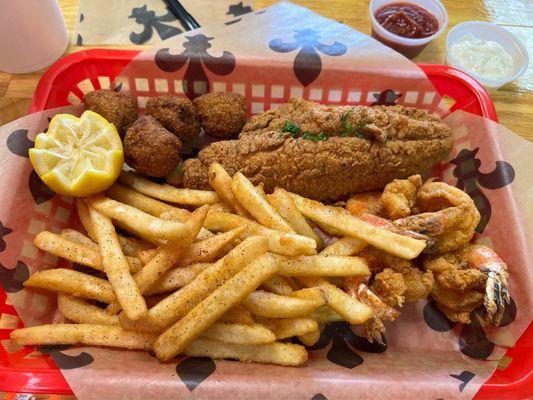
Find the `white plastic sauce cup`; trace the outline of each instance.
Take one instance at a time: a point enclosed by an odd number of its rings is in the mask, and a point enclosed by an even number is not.
[[[396,0],[371,0],[369,4],[369,9],[372,26],[372,36],[387,46],[392,48],[407,57],[412,58],[419,54],[429,42],[441,35],[448,23],[448,15],[446,9],[439,0],[416,0],[408,1]],[[395,3],[408,3],[417,5],[425,9],[435,17],[439,24],[439,28],[435,34],[425,38],[407,38],[399,36],[390,32],[381,26],[375,17],[375,13],[384,6]]]
[[[446,38],[446,62],[447,64],[462,70],[471,75],[481,83],[485,88],[492,89],[497,89],[505,84],[515,80],[525,72],[528,66],[529,60],[528,54],[526,49],[522,42],[514,35],[505,29],[495,24],[483,21],[469,21],[457,25],[450,30]],[[493,41],[501,45],[513,59],[513,72],[507,77],[500,79],[492,79],[481,76],[469,70],[461,65],[461,61],[452,56],[451,51],[451,47],[459,40],[468,34],[470,34],[476,38],[488,41]]]
[[[0,0],[0,71],[11,73],[26,73],[36,71],[48,66],[60,57],[65,51],[69,43],[68,34],[57,0]]]

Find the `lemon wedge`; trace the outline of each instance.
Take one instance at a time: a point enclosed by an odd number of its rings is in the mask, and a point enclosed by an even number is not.
[[[106,190],[118,177],[122,168],[124,159],[122,142],[114,125],[95,112],[85,111],[80,118],[67,114],[57,114],[51,120],[47,133],[39,133],[35,140],[35,147],[29,150],[29,158],[35,170],[45,184],[55,192],[65,196],[83,197]]]

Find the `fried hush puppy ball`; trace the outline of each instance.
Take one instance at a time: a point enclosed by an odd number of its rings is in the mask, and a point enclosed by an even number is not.
[[[120,136],[123,138],[128,128],[134,123],[138,116],[137,111],[137,105],[135,99],[128,95],[107,89],[100,89],[87,93],[84,97],[83,101],[86,108],[99,114],[111,123],[115,125]]]
[[[195,99],[194,102],[199,114],[202,127],[207,134],[213,136],[220,138],[229,139],[236,138],[241,131],[246,121],[246,106],[244,97],[238,94],[231,93],[212,92],[203,95]]]
[[[186,97],[170,96],[153,97],[148,100],[146,106],[146,113],[152,116],[165,128],[176,135],[181,141],[191,141],[200,133],[200,124],[197,111],[192,102]]]
[[[149,115],[145,115],[138,118],[136,122],[128,129],[123,142],[126,163],[137,171],[149,176],[159,178],[167,175],[180,163],[181,147],[181,142],[178,138],[163,127],[156,119]]]

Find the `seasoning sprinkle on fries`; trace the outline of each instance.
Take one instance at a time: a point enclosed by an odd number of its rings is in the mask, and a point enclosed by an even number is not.
[[[76,210],[86,233],[67,228],[57,234],[44,230],[35,236],[34,243],[39,249],[72,262],[92,268],[97,276],[66,268],[47,269],[34,273],[23,285],[56,292],[60,316],[74,323],[46,325],[13,330],[11,340],[21,345],[87,345],[153,351],[160,360],[166,361],[177,355],[236,359],[240,361],[295,366],[305,363],[309,355],[303,346],[280,342],[295,337],[308,346],[316,345],[325,324],[342,321],[352,324],[363,324],[364,332],[374,332],[368,338],[378,340],[384,329],[380,319],[398,315],[399,311],[385,303],[373,290],[377,281],[376,264],[400,266],[389,270],[399,279],[409,273],[409,280],[420,275],[422,283],[433,283],[431,272],[422,272],[410,262],[426,248],[426,234],[411,236],[400,229],[386,229],[392,222],[373,214],[351,215],[346,209],[326,205],[280,189],[265,195],[265,185],[254,186],[241,172],[230,176],[220,163],[209,166],[209,181],[214,191],[183,189],[155,183],[136,173],[123,171],[117,181],[103,193],[77,200]],[[376,198],[375,194],[364,194],[356,199],[358,210],[382,210],[382,205],[364,203]],[[118,235],[116,227],[135,235]],[[416,222],[415,214],[404,224]],[[331,240],[323,232],[339,236]]]

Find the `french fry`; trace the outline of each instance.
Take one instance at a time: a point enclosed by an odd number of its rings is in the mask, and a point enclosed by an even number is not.
[[[59,257],[64,258],[72,262],[93,268],[100,271],[104,271],[101,261],[101,257],[97,248],[90,247],[68,239],[62,235],[58,235],[48,231],[42,231],[34,237],[34,244],[37,248]],[[142,266],[140,259],[133,257],[127,257],[129,272],[137,272]],[[89,238],[85,237],[86,239],[90,240]]]
[[[173,208],[162,213],[159,217],[164,220],[180,222],[185,222],[190,216],[190,212],[186,210],[180,209],[175,207],[171,207]],[[196,239],[199,240],[204,240],[214,236],[215,235],[203,227],[199,233]]]
[[[264,188],[264,184],[265,183],[261,182],[256,186],[255,185],[256,190],[261,197],[266,200],[266,193]]]
[[[326,324],[334,322],[338,322],[343,321],[343,318],[329,307],[328,305],[324,305],[317,308],[311,313],[310,312],[309,317],[315,320],[320,324]]]
[[[241,306],[237,305],[230,309],[224,314],[220,317],[219,321],[222,322],[243,324],[247,325],[254,324],[255,322],[250,312]]]
[[[184,223],[187,233],[180,241],[170,242],[159,247],[155,256],[137,272],[133,278],[141,293],[146,292],[164,273],[175,265],[196,237],[203,224],[208,211],[209,206],[206,205],[199,208],[192,213],[190,218]],[[115,314],[119,308],[116,304],[110,304],[107,310]],[[129,314],[124,310],[129,320],[137,320],[140,318],[131,318]]]
[[[261,224],[268,228],[282,232],[289,233],[294,233],[293,229],[281,218],[272,207],[257,191],[253,184],[241,173],[237,172],[232,179],[231,187],[235,197],[244,208]]]
[[[23,283],[25,287],[41,288],[56,292],[61,292],[88,299],[92,299],[107,303],[111,302],[116,298],[111,285],[107,280],[99,278],[73,270],[62,268],[52,269],[39,271],[32,275],[28,280]]]
[[[366,242],[379,249],[404,259],[412,259],[418,256],[426,246],[424,241],[395,233],[383,228],[372,225],[350,214],[341,212],[335,208],[326,206],[319,202],[308,199],[291,193],[297,207],[304,216],[312,220],[332,227],[345,236],[355,237]]]
[[[356,257],[327,256],[305,256],[291,257],[276,255],[275,256],[279,263],[279,274],[283,276],[361,276],[370,275],[370,271],[368,265],[364,259]]]
[[[226,343],[245,344],[263,344],[275,342],[276,337],[272,331],[259,324],[254,324],[250,325],[233,323],[234,324],[216,322],[201,333],[201,337],[221,341]]]
[[[294,292],[291,285],[286,278],[278,275],[275,275],[263,283],[262,287],[271,292],[280,295],[289,295]]]
[[[138,258],[139,252],[141,249],[144,250],[152,247],[136,239],[122,236],[118,235],[119,240],[123,251],[126,256],[131,257]],[[98,251],[98,244],[91,239],[80,232],[72,229],[63,229],[61,232],[61,237],[74,242],[78,243],[94,250]],[[137,260],[132,263],[136,264]],[[139,270],[141,266],[139,265]]]
[[[197,266],[193,268],[187,268],[186,266],[197,264],[203,265],[204,270],[207,263],[220,257],[230,244],[242,234],[244,228],[237,228],[230,231],[216,235],[212,237],[190,245],[175,265],[182,268],[175,268],[164,275],[149,289],[148,293],[160,293],[177,289],[184,286],[195,278],[201,271]],[[155,256],[155,252],[149,255],[147,262]]]
[[[126,204],[139,209],[151,215],[158,217],[163,213],[172,209],[172,206],[131,189],[118,183],[115,183],[109,188],[105,192],[108,197],[119,202]]]
[[[234,212],[233,208],[227,204],[222,202],[218,202],[220,203],[216,203],[211,206],[211,209],[216,212],[227,212],[231,213]]]
[[[273,319],[265,318],[258,321],[275,334],[275,340],[279,340],[295,336],[304,335],[309,333],[318,331],[318,324],[314,319],[308,318],[295,318]]]
[[[85,200],[89,206],[95,209],[99,212],[121,223],[125,228],[133,233],[154,243],[160,243],[166,241],[177,241],[182,239],[187,233],[185,226],[181,223],[160,219],[135,208],[108,198],[96,195],[86,198]]]
[[[194,307],[184,316],[160,335],[154,343],[153,349],[159,359],[164,361],[169,359],[185,350],[185,347],[222,316],[228,310],[239,303],[262,283],[277,271],[277,263],[270,254],[264,254],[235,274]]]
[[[305,218],[300,212],[288,192],[282,189],[276,189],[272,194],[265,196],[268,202],[276,211],[292,228],[296,233],[311,238],[317,243],[317,247],[321,248],[323,245],[323,241],[314,231]]]
[[[213,265],[209,263],[199,263],[181,267],[174,268],[168,271],[153,285],[145,292],[146,295],[150,295],[168,292],[181,288],[191,282],[200,272]]]
[[[60,236],[66,239],[71,241],[82,245],[93,250],[98,251],[98,244],[88,237],[82,233],[73,229],[62,229]]]
[[[61,314],[69,320],[78,323],[82,323],[100,325],[118,325],[119,323],[117,315],[112,315],[106,311],[85,301],[86,300],[62,293],[58,293],[58,308]]]
[[[366,242],[356,238],[352,237],[343,237],[325,248],[318,254],[321,256],[352,256],[357,254],[367,246]]]
[[[123,315],[119,316],[120,323],[125,329],[155,331],[161,328],[166,328],[173,324],[187,313],[224,282],[258,257],[266,253],[267,249],[266,239],[259,237],[252,237],[245,240],[237,246],[224,257],[211,266],[200,272],[194,280],[179,290],[173,293],[149,310],[147,317],[140,323],[126,319]]]
[[[210,191],[187,189],[179,189],[173,186],[166,184],[160,185],[131,172],[122,171],[118,181],[140,193],[160,200],[184,205],[195,206],[199,206],[207,204],[213,204],[219,202],[220,200],[216,192]]]
[[[223,167],[218,163],[211,163],[208,170],[209,184],[215,190],[218,195],[224,202],[232,207],[237,214],[246,217],[250,217],[249,213],[246,210],[238,201],[233,193],[231,186],[232,179]]]
[[[271,229],[265,227],[255,222],[243,217],[234,214],[226,213],[210,212],[207,217],[204,226],[211,231],[226,231],[240,227],[244,227],[243,237],[247,237],[259,235],[267,238],[268,242],[269,250],[274,253],[291,256],[302,255],[311,255],[316,254],[316,242],[310,238],[300,235],[288,233],[284,233]]]
[[[274,318],[291,318],[304,316],[310,313],[324,302],[323,298],[321,303],[310,299],[300,298],[289,296],[282,296],[260,290],[256,290],[242,301],[241,305],[253,314],[263,317]]]
[[[32,345],[36,346],[45,345],[77,345],[100,346],[123,348],[133,350],[151,350],[156,335],[146,333],[126,331],[117,326],[84,324],[60,324],[58,325],[45,325],[19,329],[12,331],[10,335],[12,341],[20,345]]]
[[[360,302],[343,291],[322,278],[310,277],[301,277],[300,280],[308,286],[315,287],[321,290],[328,305],[346,321],[353,325],[360,324],[364,322],[372,316],[372,309],[366,305]]]
[[[97,240],[93,229],[91,220],[88,207],[83,199],[79,198],[75,200],[78,214],[80,221],[87,233],[90,238],[94,241]]]
[[[277,342],[260,345],[246,345],[232,344],[201,338],[195,340],[187,346],[184,352],[187,356],[204,357],[209,357],[215,359],[235,359],[244,362],[254,362],[266,364],[273,364],[285,366],[296,366],[301,365],[307,361],[308,355],[304,347],[294,344]]]
[[[129,271],[129,265],[123,253],[114,227],[110,218],[102,214],[91,207],[89,207],[90,216],[100,251],[102,261],[107,277],[113,288],[118,302],[128,317],[133,320],[137,320],[147,314],[147,307],[140,288]],[[141,273],[146,267],[145,265],[137,274]]]
[[[320,330],[318,327],[318,323],[317,325],[317,329],[315,330],[302,335],[298,335],[298,339],[306,346],[312,346],[316,344],[319,341],[320,337]]]

